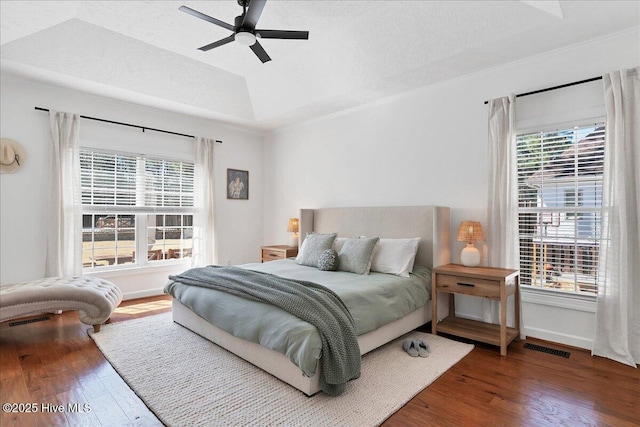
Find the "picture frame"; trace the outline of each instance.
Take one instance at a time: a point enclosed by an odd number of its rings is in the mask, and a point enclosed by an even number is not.
[[[227,199],[242,200],[248,200],[249,196],[249,171],[233,169],[227,168]]]

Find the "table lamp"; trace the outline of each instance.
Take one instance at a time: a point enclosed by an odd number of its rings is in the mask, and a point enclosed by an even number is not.
[[[288,226],[287,231],[294,234],[293,235],[291,241],[291,246],[296,247],[298,246],[298,241],[299,223],[299,219],[297,218],[290,218],[288,224]]]
[[[470,221],[463,221],[459,227],[457,241],[467,242],[467,246],[461,251],[461,261],[463,265],[470,267],[474,267],[479,265],[481,256],[479,250],[473,245],[477,241],[481,241],[484,239],[482,229],[480,222]]]

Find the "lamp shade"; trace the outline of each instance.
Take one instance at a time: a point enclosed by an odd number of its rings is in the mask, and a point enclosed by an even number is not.
[[[482,228],[480,222],[470,221],[462,221],[459,227],[457,241],[460,241],[470,243],[474,243],[477,241],[482,241],[484,238]]]
[[[297,218],[290,218],[288,224],[287,232],[299,233],[299,219]]]

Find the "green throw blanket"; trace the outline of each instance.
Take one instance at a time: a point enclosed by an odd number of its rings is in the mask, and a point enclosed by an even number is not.
[[[341,299],[331,290],[318,284],[306,281],[287,279],[270,274],[235,267],[210,266],[201,268],[194,268],[175,276],[170,276],[170,279],[184,284],[210,288],[226,292],[252,300],[271,304],[317,327],[322,343],[322,369],[321,387],[324,392],[331,395],[339,395],[343,393],[349,380],[359,378],[361,365],[361,356],[353,318]]]

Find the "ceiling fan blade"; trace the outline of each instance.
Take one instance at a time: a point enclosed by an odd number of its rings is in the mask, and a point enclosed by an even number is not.
[[[309,31],[300,31],[278,30],[260,30],[256,29],[255,32],[257,36],[258,34],[261,38],[270,39],[305,39],[305,40],[309,38]]]
[[[234,34],[230,36],[212,43],[201,47],[197,49],[203,51],[208,51],[212,49],[226,44],[234,41],[235,37],[235,34]]]
[[[209,16],[183,5],[179,7],[179,10],[214,24],[229,30],[231,31],[235,31],[235,26],[232,25],[225,22]]]
[[[255,44],[249,47],[251,48],[251,49],[262,62],[263,63],[270,61],[272,60],[269,56],[258,41],[256,40]]]
[[[242,26],[248,28],[254,29],[261,15],[265,5],[266,0],[251,0],[250,2],[243,21]]]

